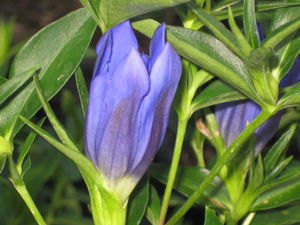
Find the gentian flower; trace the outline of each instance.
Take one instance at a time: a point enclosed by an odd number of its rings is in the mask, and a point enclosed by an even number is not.
[[[241,100],[233,102],[225,103],[220,104],[215,107],[215,113],[217,121],[219,125],[220,132],[225,142],[226,146],[229,146],[237,136],[241,133],[248,123],[254,120],[261,111],[261,108],[257,104],[252,101],[248,100]],[[256,139],[255,152],[257,153],[261,151],[265,146],[269,140],[273,137],[279,124],[282,112],[280,111],[260,126],[254,133]],[[286,87],[296,83],[296,82],[300,80],[300,57],[298,57],[295,62],[295,63],[287,75],[280,81],[279,87]]]
[[[89,100],[85,126],[85,147],[86,153],[103,175],[105,180],[110,187],[117,192],[122,200],[126,201],[129,195],[149,166],[163,141],[166,131],[171,105],[179,82],[181,71],[181,63],[180,58],[171,45],[165,41],[165,24],[159,26],[155,32],[150,44],[150,57],[139,53],[137,40],[128,20],[108,30],[101,38],[96,49],[98,55],[91,84]]]

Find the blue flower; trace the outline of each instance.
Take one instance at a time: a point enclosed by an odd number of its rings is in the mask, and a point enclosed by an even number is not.
[[[130,193],[148,168],[163,141],[166,131],[171,106],[181,74],[181,63],[180,58],[171,45],[165,41],[165,24],[159,26],[155,32],[150,44],[150,57],[139,53],[137,40],[128,20],[111,29],[103,35],[98,44],[96,50],[98,55],[91,84],[85,128],[85,145],[86,153],[103,175],[108,185],[116,191],[123,200],[127,199]]]
[[[261,108],[257,104],[252,101],[247,100],[234,101],[236,102],[223,103],[216,106],[215,111],[216,118],[219,125],[220,132],[224,140],[226,145],[229,146],[233,141],[242,131],[246,126],[249,123],[254,120],[261,111]],[[269,140],[273,137],[279,124],[282,113],[281,111],[272,117],[259,127],[254,133],[256,140],[255,152],[257,153],[261,151],[265,146]],[[286,87],[291,85],[295,83],[300,80],[300,57],[298,57],[295,62],[295,63],[289,72],[281,81],[279,85],[281,87]]]

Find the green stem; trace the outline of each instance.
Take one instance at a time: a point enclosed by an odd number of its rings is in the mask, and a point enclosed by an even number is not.
[[[271,116],[275,113],[275,110],[265,111],[263,110],[256,118],[256,119],[247,126],[235,140],[229,147],[215,165],[209,174],[205,179],[198,187],[196,190],[189,198],[184,204],[166,224],[167,225],[172,225],[176,223],[193,205],[198,198],[202,195],[209,185],[218,174],[225,164],[234,156],[241,146],[253,133],[258,127],[262,124]]]
[[[33,216],[38,224],[41,225],[46,225],[45,221],[44,220],[36,206],[31,197],[24,183],[23,184],[23,185],[14,186],[26,204],[30,211]]]
[[[167,184],[164,195],[162,205],[161,211],[160,212],[160,216],[159,225],[163,225],[165,220],[171,195],[176,175],[180,158],[183,143],[187,125],[188,119],[188,117],[183,118],[185,119],[180,119],[180,117],[178,121],[177,134],[174,150],[173,157],[169,173]]]

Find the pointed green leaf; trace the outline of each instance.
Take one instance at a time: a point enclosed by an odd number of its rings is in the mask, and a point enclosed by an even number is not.
[[[196,96],[192,103],[192,112],[194,112],[200,109],[207,107],[225,102],[239,100],[247,98],[239,92],[235,90],[221,81],[217,80],[212,83],[202,91],[200,93],[198,96]]]
[[[299,6],[300,5],[300,1],[299,0],[287,1],[280,1],[273,0],[269,1],[258,1],[256,4],[256,12],[259,12],[271,10],[280,8],[289,7]],[[227,19],[228,17],[228,10],[224,9],[225,10],[217,11],[213,11],[212,14],[213,15],[219,20]],[[243,7],[242,3],[240,4],[234,4],[236,5],[232,6],[232,10],[235,17],[243,15]]]
[[[300,82],[298,82],[287,91],[280,99],[278,103],[278,107],[282,108],[280,109],[294,106],[299,106],[300,104]]]
[[[148,176],[146,175],[141,181],[135,189],[133,193],[131,194],[128,207],[128,215],[127,224],[130,225],[139,225],[145,213],[149,198],[149,185]]]
[[[263,210],[275,208],[286,205],[295,201],[300,200],[300,194],[299,190],[300,186],[300,178],[299,178],[294,181],[279,185],[279,186],[268,191],[267,191],[258,197],[254,203],[252,207],[252,210]]]
[[[300,30],[292,34],[287,38],[278,46],[277,45],[275,53],[277,61],[277,65],[272,70],[272,75],[280,81],[287,73],[293,65],[296,58],[300,52]],[[287,24],[299,17],[300,7],[292,7],[288,8],[278,9],[274,13],[270,28],[267,34],[267,39],[271,36],[274,31]]]
[[[37,71],[38,67],[39,66],[34,66],[34,67],[24,72],[18,76],[16,76],[8,80],[2,85],[0,87],[0,104],[1,104],[8,98],[16,92],[29,78],[33,76],[33,74]]]
[[[299,210],[300,212],[300,207],[299,205],[295,205],[290,207],[278,209],[279,210],[272,210],[264,212],[258,213],[257,214],[254,218],[250,225],[290,225],[295,224],[293,225],[299,224],[300,220],[300,215]]]
[[[263,47],[269,48],[273,48],[279,44],[281,42],[287,37],[291,35],[293,32],[297,31],[300,27],[300,17],[297,18],[281,26],[277,29],[270,33],[270,37],[266,38],[263,43]]]
[[[216,18],[199,7],[195,7],[195,5],[193,4],[189,4],[189,6],[197,17],[199,18],[201,22],[205,25],[215,34],[217,38],[223,42],[229,49],[239,56],[243,57],[243,56],[239,47],[239,44],[237,40],[233,34],[227,29],[223,23],[219,22]]]
[[[158,224],[159,220],[160,213],[161,207],[161,201],[159,196],[154,186],[150,185],[150,189],[148,205],[147,207],[146,214],[147,219],[151,222],[152,225],[154,225]]]
[[[209,170],[195,166],[191,167],[179,167],[176,177],[177,177],[174,184],[174,189],[186,196],[190,196],[208,174]],[[222,208],[226,208],[230,206],[230,203],[228,193],[225,187],[220,179],[216,177],[210,185],[203,194],[205,198],[209,198],[204,202],[211,204],[216,207]],[[163,183],[167,183],[169,168],[171,166],[162,163],[159,163],[151,165],[150,170],[150,175],[156,179]],[[203,198],[201,202],[200,198],[197,202],[203,204]]]
[[[287,148],[296,131],[297,125],[293,124],[295,125],[290,126],[290,127],[276,142],[267,153],[265,157],[264,156],[264,161],[265,171],[267,175],[271,170],[273,170],[278,163],[280,158]]]
[[[3,170],[6,163],[7,155],[5,154],[6,155],[0,154],[0,174],[1,174]]]
[[[78,66],[83,57],[93,35],[95,28],[95,24],[93,20],[85,9],[79,9],[50,24],[35,35],[26,43],[15,58],[10,73],[10,78],[19,76],[36,65],[39,65],[41,69],[40,78],[42,87],[45,93],[46,99],[52,98],[67,81]],[[17,119],[16,115],[20,113],[29,118],[34,115],[41,106],[40,102],[36,101],[37,97],[34,90],[34,85],[30,84],[4,107],[0,112],[0,133],[7,134],[11,132],[12,126]],[[21,121],[17,121],[12,134],[13,135],[19,130],[22,125]],[[48,47],[53,45],[53,49]]]
[[[204,225],[222,225],[222,224],[217,216],[218,215],[216,215],[214,210],[208,207],[206,207],[205,212],[205,220]]]
[[[81,107],[83,115],[84,118],[85,116],[88,103],[88,95],[89,95],[85,80],[83,73],[81,69],[82,68],[78,68],[75,73],[75,77],[76,85],[79,96]]]
[[[244,9],[243,22],[244,26],[245,34],[249,42],[253,48],[257,48],[260,47],[260,41],[258,32],[257,27],[256,17],[255,10],[255,0],[244,0]]]

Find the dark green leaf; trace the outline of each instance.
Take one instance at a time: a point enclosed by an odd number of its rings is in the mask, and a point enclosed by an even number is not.
[[[239,44],[237,40],[233,34],[227,29],[223,23],[219,22],[216,18],[199,7],[195,7],[193,4],[189,4],[190,7],[194,13],[200,20],[200,21],[208,27],[216,36],[219,39],[230,49],[236,54],[240,56],[242,56],[242,54],[239,48]]]
[[[190,196],[208,174],[209,170],[195,166],[191,167],[179,167],[174,185],[174,189],[186,196]],[[215,178],[214,180],[206,190],[203,194],[204,198],[208,198],[208,199],[215,207],[224,208],[230,207],[230,203],[227,190],[226,189],[222,182],[219,178]],[[150,168],[150,175],[161,182],[166,184],[167,180],[169,171],[169,165],[159,163],[157,164],[153,164]],[[199,199],[197,203],[203,203],[203,199]]]
[[[275,169],[274,168],[278,163],[280,158],[284,152],[287,148],[296,130],[297,125],[292,125],[280,138],[271,148],[268,152],[266,156],[264,157],[264,161],[265,171],[267,175],[271,170]]]
[[[292,66],[296,58],[300,52],[300,30],[291,35],[278,46],[277,45],[275,53],[277,61],[275,68],[274,67],[272,71],[272,75],[279,80],[284,76],[285,76]],[[273,32],[278,29],[283,25],[287,24],[295,19],[299,17],[300,7],[292,7],[286,8],[276,10],[273,16],[272,22],[270,28],[267,33],[267,38],[272,35]]]
[[[215,81],[207,87],[197,96],[195,98],[192,103],[192,112],[194,112],[197,110],[210,106],[218,104],[225,102],[233,101],[243,99],[245,99],[245,96],[240,93],[224,83],[224,82],[218,80],[216,81]]]
[[[147,219],[154,225],[158,224],[159,220],[161,205],[161,201],[159,196],[154,186],[150,185],[150,189],[149,200],[146,212]]]
[[[5,82],[5,84],[1,85],[0,88],[0,104],[1,104],[9,97],[14,94],[16,90],[17,90],[37,71],[38,67],[39,66],[34,66],[33,68],[26,71],[21,74],[10,79]]]
[[[144,213],[145,213],[149,198],[149,185],[148,176],[146,175],[138,185],[134,191],[131,195],[128,207],[128,215],[127,224],[130,225],[139,225],[141,220],[142,220]]]
[[[257,48],[260,47],[260,41],[258,32],[257,27],[256,17],[255,10],[255,0],[244,0],[244,10],[243,21],[245,33],[246,37],[253,48]]]
[[[47,99],[52,98],[67,81],[75,70],[83,57],[93,35],[95,28],[95,24],[93,20],[85,9],[79,9],[54,22],[43,29],[31,38],[20,51],[14,60],[10,74],[11,78],[18,76],[34,66],[39,65],[41,69],[40,76],[40,81]],[[34,115],[41,106],[40,102],[36,100],[37,98],[33,84],[30,84],[0,111],[0,125],[2,134],[7,134],[11,131],[13,124],[16,120],[16,115],[21,114],[29,118]],[[17,121],[13,131],[13,135],[19,130],[23,123]]]
[[[300,206],[298,205],[297,205],[289,207],[278,210],[274,210],[265,212],[258,213],[254,218],[251,224],[249,225],[291,225],[300,222],[300,215],[299,210],[300,212]]]
[[[79,95],[83,117],[85,117],[88,101],[88,91],[85,80],[84,76],[82,72],[81,68],[78,68],[75,73],[75,77],[77,89]]]
[[[148,12],[159,10],[166,7],[172,7],[179,4],[184,3],[190,0],[151,0],[151,2],[147,0],[101,0],[100,5],[100,12],[107,27],[110,27],[117,24],[122,21]]]
[[[215,213],[215,211],[214,210],[209,208],[210,207],[206,207],[205,212],[205,220],[204,225],[222,225],[222,224],[219,219]]]
[[[29,156],[24,162],[22,165],[22,172],[21,176],[24,176],[29,170],[31,166],[31,160]]]

